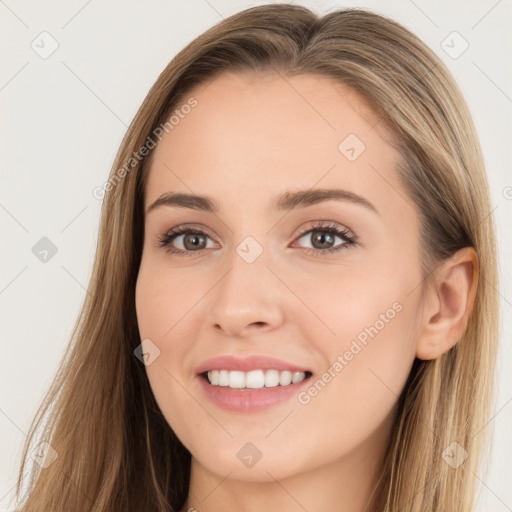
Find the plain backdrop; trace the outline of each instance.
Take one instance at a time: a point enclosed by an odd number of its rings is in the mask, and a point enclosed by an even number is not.
[[[1,162],[0,221],[2,231],[0,289],[2,348],[0,363],[0,510],[11,510],[13,491],[23,444],[32,418],[57,369],[83,301],[95,254],[101,201],[93,197],[93,189],[105,183],[124,132],[156,78],[174,55],[195,37],[225,17],[262,2],[216,0],[121,2],[74,0],[66,2],[0,0],[0,42]],[[397,1],[368,1],[298,2],[321,14],[343,6],[363,6],[392,17],[417,34],[442,58],[460,85],[474,116],[486,159],[500,247],[502,320],[497,395],[494,415],[485,428],[494,430],[494,442],[486,473],[478,474],[481,484],[477,511],[503,512],[512,510],[511,461],[512,402],[510,337],[512,300],[511,281],[511,242],[512,178],[511,174],[512,110],[511,36],[512,6],[511,0],[486,0],[471,2],[403,0]],[[41,244],[49,251],[46,262],[36,255]]]

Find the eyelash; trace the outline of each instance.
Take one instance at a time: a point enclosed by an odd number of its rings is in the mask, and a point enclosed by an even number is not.
[[[307,234],[319,231],[337,236],[342,239],[345,243],[326,249],[301,248],[316,257],[320,257],[343,250],[348,249],[356,245],[357,237],[351,234],[347,228],[341,229],[333,224],[317,224],[310,227],[298,235],[297,241]],[[201,249],[194,251],[184,251],[180,249],[171,248],[170,244],[174,239],[183,234],[192,234],[204,236],[210,238],[208,234],[199,229],[194,229],[189,226],[177,226],[169,231],[159,238],[158,245],[161,248],[165,248],[167,252],[180,256],[191,256],[205,249]]]

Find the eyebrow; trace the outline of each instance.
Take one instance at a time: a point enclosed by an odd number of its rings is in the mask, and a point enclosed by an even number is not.
[[[316,204],[331,200],[346,201],[363,206],[368,209],[378,214],[380,214],[373,204],[363,197],[352,192],[340,189],[311,189],[306,191],[286,192],[278,197],[274,204],[275,208],[280,211],[287,211],[307,207]],[[155,200],[147,209],[146,214],[161,206],[169,206],[186,208],[211,213],[217,213],[218,209],[212,199],[207,196],[201,196],[192,194],[180,193],[173,193],[169,192],[162,195]]]

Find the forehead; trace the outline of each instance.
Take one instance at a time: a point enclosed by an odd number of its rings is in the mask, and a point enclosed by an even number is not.
[[[316,75],[283,76],[274,73],[246,76],[226,72],[211,81],[201,84],[184,96],[181,106],[192,98],[198,103],[194,108],[181,110],[178,104],[179,121],[166,133],[155,148],[146,188],[146,204],[168,191],[191,192],[220,198],[241,208],[285,190],[318,187],[343,187],[359,194],[377,195],[386,180],[398,188],[394,169],[401,156],[386,141],[390,134],[379,116],[357,92],[329,78]],[[381,195],[392,191],[381,190]]]

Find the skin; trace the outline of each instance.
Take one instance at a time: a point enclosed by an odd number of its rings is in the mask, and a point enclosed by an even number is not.
[[[282,511],[363,511],[378,476],[379,467],[391,429],[391,418],[415,357],[432,360],[448,350],[461,335],[474,300],[477,262],[474,251],[465,248],[438,269],[433,289],[423,299],[419,247],[419,216],[394,172],[400,156],[386,141],[378,117],[354,91],[325,77],[307,75],[285,78],[270,73],[256,76],[225,74],[189,92],[199,103],[156,146],[145,193],[145,209],[166,192],[179,192],[209,196],[218,206],[217,214],[164,204],[146,213],[143,255],[136,288],[136,306],[141,339],[150,338],[161,353],[146,369],[151,386],[165,419],[192,454],[190,493],[183,511],[193,507],[205,511],[260,511],[268,507]],[[367,327],[371,326],[397,302],[402,308],[307,405],[294,398],[261,412],[244,413],[222,410],[205,398],[194,370],[202,362],[217,355],[268,355],[311,369],[313,383],[351,346],[351,342]],[[273,201],[286,191],[340,188],[364,197],[378,212],[347,200],[331,200],[286,212],[274,210]],[[171,228],[184,224],[207,233],[205,249],[188,249],[189,257],[171,254],[157,242]],[[325,221],[358,236],[356,244],[326,255],[312,237],[312,221]],[[367,147],[355,161],[349,161],[337,147],[350,134],[355,134]],[[264,250],[253,263],[247,263],[235,250],[247,236],[253,237]],[[249,469],[235,455],[249,441],[263,454],[260,460]],[[170,244],[186,252],[183,235]],[[344,241],[337,236],[331,245],[339,246]]]

